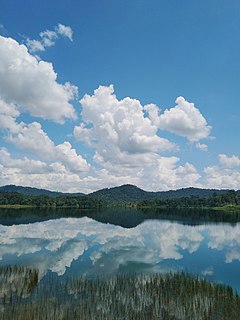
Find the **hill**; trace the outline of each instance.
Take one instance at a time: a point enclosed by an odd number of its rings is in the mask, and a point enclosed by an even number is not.
[[[54,197],[71,195],[80,196],[85,195],[82,193],[73,193],[75,194],[69,193],[65,193],[53,191],[50,191],[45,189],[41,189],[30,187],[19,186],[13,185],[8,185],[0,187],[0,192],[10,192],[19,193],[25,195],[32,196],[36,196],[45,195],[50,197]]]
[[[151,192],[145,191],[133,185],[128,184],[117,187],[103,189],[89,194],[95,198],[103,200],[109,202],[136,202],[149,199],[167,199],[187,197],[192,197],[207,198],[211,196],[215,193],[220,194],[226,193],[229,190],[207,189],[195,188],[191,187],[174,190],[155,192]]]
[[[228,191],[230,190],[226,189],[221,189],[223,190],[215,189],[205,189],[190,187],[186,188],[184,188],[176,190],[172,190],[159,192],[153,193],[155,194],[155,198],[159,198],[168,199],[174,198],[191,197],[207,198],[211,196],[215,193],[218,194],[222,194],[227,192]]]
[[[110,203],[135,203],[140,202],[144,200],[155,199],[176,199],[186,197],[210,198],[215,192],[215,194],[223,194],[230,190],[207,189],[195,188],[192,187],[175,190],[164,191],[154,192],[149,192],[141,189],[133,185],[128,184],[120,186],[102,189],[86,195],[87,198],[92,198]],[[61,197],[76,197],[83,196],[83,193],[66,193],[51,191],[44,189],[40,189],[31,187],[27,187],[12,185],[8,185],[0,187],[0,192],[8,192],[17,193],[28,196],[47,196],[52,198]],[[237,191],[237,194],[240,195],[240,191]]]
[[[108,202],[136,202],[142,199],[142,200],[149,199],[151,193],[150,193],[139,188],[133,185],[127,184],[128,185],[124,185],[117,187],[101,189],[88,195]]]

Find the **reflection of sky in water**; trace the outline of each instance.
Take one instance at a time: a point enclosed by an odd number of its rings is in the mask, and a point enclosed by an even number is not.
[[[25,225],[0,226],[0,265],[21,263],[34,266],[39,269],[42,277],[49,270],[60,275],[78,274],[91,275],[99,273],[111,273],[131,271],[155,271],[184,270],[203,275],[210,279],[228,283],[236,288],[240,288],[240,223],[233,226],[226,224],[192,226],[158,220],[148,220],[134,228],[129,229],[114,225],[100,223],[89,218],[84,217],[79,219],[71,218],[66,218],[41,222]]]

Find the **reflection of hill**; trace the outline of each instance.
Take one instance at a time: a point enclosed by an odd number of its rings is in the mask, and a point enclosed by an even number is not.
[[[3,303],[9,303],[12,301],[29,296],[29,295],[36,286],[38,282],[38,272],[34,269],[25,267],[17,266],[9,266],[5,267],[0,267],[0,301]]]
[[[54,208],[28,208],[10,209],[0,208],[0,224],[6,225],[19,224],[31,223],[66,217],[70,217],[81,218],[86,216],[95,220],[99,222],[108,223],[121,226],[128,228],[134,227],[141,223],[146,219],[154,217],[151,215],[146,215],[141,211],[139,211],[133,208],[132,209],[116,208],[109,208],[98,210],[88,209],[84,210],[72,208],[52,209]]]
[[[0,208],[0,224],[6,225],[32,223],[65,217],[71,217],[80,218],[86,216],[99,222],[108,223],[121,226],[127,228],[135,227],[140,224],[145,220],[152,219],[161,219],[175,221],[190,225],[195,225],[204,224],[210,222],[224,222],[235,223],[240,222],[240,212],[217,211],[204,209],[161,209],[157,208],[147,209],[123,208],[106,208],[97,210],[91,209],[86,209],[64,208],[60,209],[46,208],[29,208],[9,209]]]

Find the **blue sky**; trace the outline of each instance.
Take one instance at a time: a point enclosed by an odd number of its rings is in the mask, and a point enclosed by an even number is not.
[[[132,0],[40,1],[5,1],[1,1],[0,25],[0,185],[13,184],[39,187],[54,190],[88,192],[105,187],[131,183],[148,190],[165,190],[191,186],[211,188],[240,188],[240,155],[239,148],[240,94],[238,88],[240,81],[240,40],[239,36],[240,22],[240,1],[178,1]]]

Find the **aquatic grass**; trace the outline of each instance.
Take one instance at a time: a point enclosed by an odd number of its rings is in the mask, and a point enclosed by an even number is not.
[[[44,281],[40,282],[30,295],[24,295],[20,300],[2,300],[0,311],[0,320],[52,320],[79,319],[83,320],[100,319],[108,320],[119,319],[131,320],[160,319],[182,319],[186,320],[225,319],[238,320],[240,312],[240,298],[230,287],[211,283],[198,277],[182,273],[178,274],[167,273],[169,274],[133,274],[119,275],[107,278],[99,277],[95,279],[79,278],[71,278],[63,280],[51,274],[46,277]],[[29,271],[12,269],[9,275],[15,274],[14,278],[23,276],[25,278],[30,275]]]
[[[6,266],[0,268],[0,304],[6,304],[12,302],[17,302],[15,301],[29,296],[33,290],[37,285],[38,281],[38,271],[35,269],[30,267],[18,266]]]

